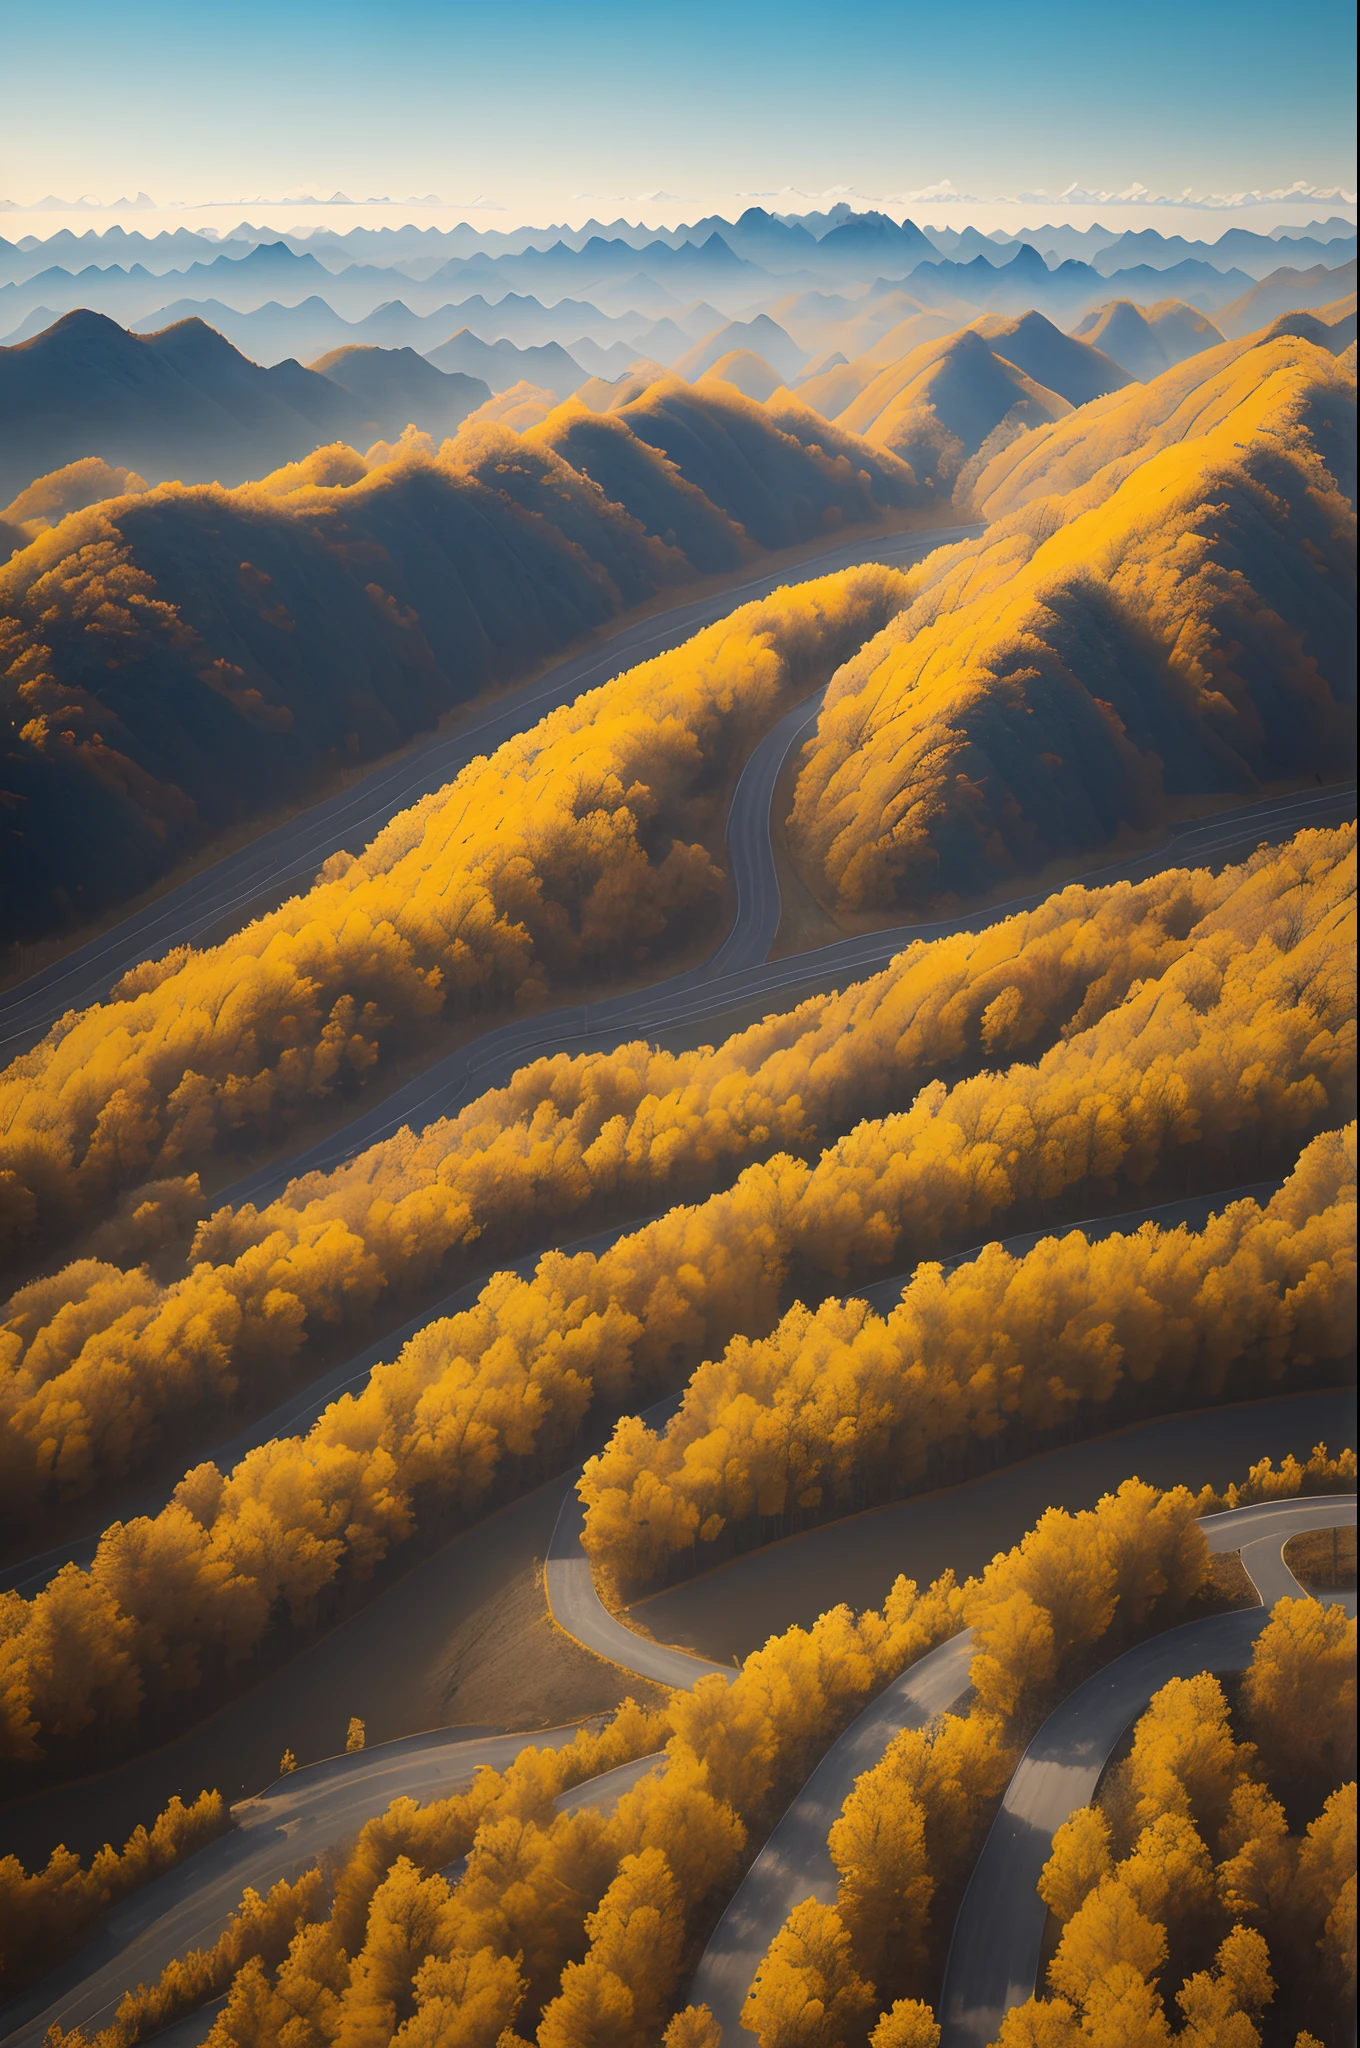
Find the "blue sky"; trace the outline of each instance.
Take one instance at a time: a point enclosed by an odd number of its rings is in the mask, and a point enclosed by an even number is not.
[[[873,197],[917,193],[943,182],[980,197],[1072,187],[1228,193],[1293,185],[1353,188],[1353,10],[1335,0],[1231,0],[1110,6],[982,0],[965,7],[865,0],[847,9],[801,0],[683,1],[666,9],[600,0],[574,6],[517,0],[473,7],[416,0],[242,0],[219,6],[161,0],[70,0],[46,8],[0,0],[0,26],[11,81],[30,77],[42,90],[8,94],[0,148],[0,196],[146,190],[167,201],[340,188],[353,195],[437,193],[455,203],[488,197],[517,218],[576,217],[660,190],[648,217],[677,216],[734,195],[849,186]]]

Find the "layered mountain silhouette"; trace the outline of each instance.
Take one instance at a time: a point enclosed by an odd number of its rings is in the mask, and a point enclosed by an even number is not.
[[[537,383],[564,397],[586,381],[588,372],[557,342],[519,349],[507,341],[488,343],[464,328],[428,353],[428,360],[438,369],[458,372],[483,379],[493,391],[501,391],[522,380]]]
[[[492,398],[490,387],[481,379],[459,371],[445,372],[410,348],[386,349],[371,347],[342,347],[322,357],[311,367],[347,392],[365,412],[364,443],[397,437],[409,423],[438,438],[455,433],[463,420]]]
[[[1336,265],[1354,253],[1355,229],[1350,223],[1336,223],[1344,232],[1332,240],[1313,235],[1272,237],[1241,228],[1229,229],[1212,243],[1165,235],[1154,229],[1128,231],[1090,257],[1095,268],[1108,274],[1141,264],[1164,270],[1186,260],[1203,261],[1221,269],[1237,268],[1261,278],[1283,265],[1303,267],[1318,263]]]
[[[763,314],[748,322],[731,322],[709,334],[680,356],[672,365],[677,375],[692,380],[704,374],[722,357],[734,351],[753,351],[764,357],[786,380],[795,376],[807,360],[807,354],[779,324]]]
[[[358,227],[342,233],[329,226],[291,234],[241,221],[222,238],[181,228],[152,235],[116,225],[101,231],[60,230],[43,241],[31,236],[16,244],[0,237],[0,284],[24,280],[56,264],[74,272],[84,267],[139,264],[157,275],[226,256],[234,260],[260,244],[281,242],[296,253],[313,255],[333,270],[364,263],[401,268],[413,277],[427,276],[452,256],[483,254],[495,258],[560,247],[577,252],[593,241],[624,243],[636,253],[659,243],[675,248],[719,235],[736,255],[778,274],[817,266],[818,255],[844,249],[853,240],[870,255],[887,247],[966,260],[1028,243],[1059,261],[1072,256],[1110,271],[1135,262],[1162,268],[1191,257],[1263,277],[1283,262],[1301,268],[1319,260],[1334,266],[1354,253],[1355,224],[1339,216],[1269,235],[1232,227],[1212,242],[1165,235],[1153,227],[1121,234],[1097,224],[1083,230],[1061,223],[983,234],[976,228],[898,226],[879,211],[858,212],[843,202],[824,212],[779,216],[752,205],[733,223],[715,214],[669,230],[616,220],[500,230],[461,222],[451,227]]]
[[[130,334],[103,315],[83,310],[66,315],[36,339],[0,351],[0,493],[7,497],[43,474],[90,455],[135,469],[154,482],[167,478],[236,482],[271,469],[329,440],[362,437],[364,412],[348,390],[292,361],[267,370],[248,360],[209,326],[192,319],[145,338]]]
[[[1217,321],[1226,335],[1233,337],[1249,334],[1282,313],[1324,306],[1356,292],[1356,261],[1353,256],[1348,263],[1332,268],[1318,264],[1302,272],[1283,266],[1224,307]]]
[[[920,304],[927,305],[946,299],[997,311],[1019,311],[1031,306],[1051,314],[1076,314],[1109,295],[1112,284],[1119,295],[1138,300],[1154,292],[1159,296],[1174,294],[1208,311],[1250,289],[1251,281],[1241,269],[1222,271],[1207,263],[1186,260],[1159,271],[1144,265],[1123,269],[1106,276],[1087,263],[1068,258],[1051,269],[1036,248],[1023,244],[1000,264],[980,253],[967,263],[950,260],[921,264],[902,282]]]
[[[1354,255],[1354,230],[1338,220],[1297,236],[1269,237],[1231,229],[1216,242],[1193,242],[1149,229],[1128,235],[1045,227],[1014,236],[935,230],[848,208],[788,220],[752,207],[732,224],[715,216],[674,230],[646,230],[622,222],[515,232],[400,229],[285,235],[243,223],[221,244],[203,236],[61,235],[31,248],[0,242],[0,334],[13,343],[39,332],[63,311],[89,307],[145,332],[200,316],[260,361],[302,358],[350,342],[424,347],[427,332],[440,342],[465,326],[484,340],[526,346],[592,344],[580,359],[592,374],[618,372],[621,343],[668,362],[717,324],[764,314],[783,324],[781,305],[799,283],[827,302],[850,293],[833,317],[859,327],[842,354],[860,354],[891,326],[922,309],[1017,312],[1032,306],[1057,318],[1074,318],[1117,296],[1141,303],[1176,295],[1211,313],[1279,268],[1336,267]],[[911,299],[872,332],[871,302],[900,290]],[[672,348],[639,329],[675,317],[688,338]],[[717,312],[705,328],[678,316],[698,296],[712,301]],[[367,330],[366,322],[384,312],[401,319],[401,331]],[[809,351],[830,342],[828,334],[806,339],[788,329]]]
[[[1091,312],[1073,330],[1074,336],[1099,349],[1140,381],[1146,381],[1186,358],[1216,345],[1224,338],[1218,327],[1194,308],[1176,300],[1166,300],[1142,309],[1125,298]]]

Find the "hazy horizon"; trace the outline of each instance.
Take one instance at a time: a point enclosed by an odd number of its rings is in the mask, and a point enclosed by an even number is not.
[[[1211,237],[1228,225],[1293,225],[1354,209],[1353,17],[1331,0],[1294,12],[1285,36],[1263,0],[1174,11],[1162,1],[1128,24],[1053,0],[1040,18],[982,0],[964,37],[947,17],[870,2],[847,33],[832,37],[810,8],[750,4],[733,20],[704,0],[650,19],[603,0],[566,11],[514,0],[490,17],[464,6],[397,0],[378,33],[358,6],[298,0],[183,16],[161,0],[135,0],[115,17],[85,0],[61,13],[11,11],[6,34],[14,75],[45,79],[52,90],[15,98],[0,151],[0,234],[112,222],[225,226],[265,208],[277,226],[471,222],[483,228],[629,218],[663,226],[756,203],[778,211],[812,211],[842,200],[934,225],[1013,229],[1063,221]]]

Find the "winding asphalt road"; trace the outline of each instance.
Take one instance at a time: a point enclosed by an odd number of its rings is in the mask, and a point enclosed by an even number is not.
[[[416,1131],[542,1052],[608,1047],[640,1034],[685,1032],[775,995],[791,999],[872,973],[913,940],[977,929],[1044,900],[1043,891],[957,919],[865,935],[771,964],[765,961],[781,912],[769,830],[770,797],[787,755],[820,704],[820,691],[789,713],[757,749],[740,781],[729,825],[729,849],[739,905],[735,927],[708,964],[640,993],[515,1022],[448,1057],[323,1144],[230,1190],[224,1200],[266,1199],[298,1173],[337,1163],[407,1122]],[[644,624],[610,642],[607,651],[564,664],[471,732],[431,745],[200,877],[20,990],[0,1010],[12,1054],[69,1006],[97,999],[127,965],[203,932],[270,887],[304,876],[346,839],[366,840],[394,812],[446,780],[468,759],[581,692],[591,677],[645,657],[754,594],[861,560],[901,560],[928,550],[946,536],[916,534],[834,553]],[[479,1762],[508,1762],[523,1736],[418,1737],[295,1776],[249,1805],[240,1830],[137,1897],[109,1916],[99,1942],[118,1941],[118,1957],[83,1975],[79,1989],[32,2019],[16,2039],[39,2041],[51,2021],[97,2023],[125,1988],[218,1929],[248,1883],[267,1883],[346,1835],[404,1790],[426,1799],[463,1782]],[[738,2010],[752,1971],[796,1894],[826,1883],[825,1831],[855,1777],[876,1760],[897,1727],[925,1722],[961,1697],[967,1645],[958,1637],[895,1681],[830,1752],[749,1873],[700,1969],[714,2012]],[[726,1668],[644,1641],[608,1614],[596,1597],[579,1541],[579,1518],[563,1510],[548,1557],[548,1596],[557,1622],[612,1663],[674,1686]],[[1082,876],[1087,884],[1139,878],[1171,863],[1225,861],[1259,842],[1351,814],[1354,785],[1261,802],[1179,830],[1154,852]],[[257,1441],[299,1421],[394,1348],[392,1333],[245,1434]],[[475,1281],[409,1325],[408,1332],[476,1294]],[[13,2032],[13,2011],[0,2018],[0,2030]],[[532,1739],[567,1741],[571,1729]]]
[[[736,608],[775,590],[868,562],[898,565],[914,561],[934,548],[982,531],[975,525],[905,532],[845,542],[785,567],[764,571],[735,587],[687,601],[628,626],[485,706],[478,718],[452,735],[432,737],[398,760],[379,766],[361,780],[230,854],[0,997],[0,1057],[10,1059],[31,1045],[66,1011],[100,1001],[128,968],[184,944],[220,934],[267,896],[278,901],[295,885],[309,883],[327,856],[340,849],[359,851],[395,815],[454,778],[469,762],[529,728],[555,709],[627,669],[666,651]]]
[[[131,1984],[152,1980],[174,1956],[215,1939],[249,1883],[261,1890],[353,1836],[362,1822],[402,1795],[428,1800],[460,1788],[481,1763],[502,1769],[527,1742],[557,1747],[572,1738],[574,1728],[508,1735],[462,1728],[417,1735],[301,1769],[235,1809],[238,1829],[116,1907],[93,1940],[29,1994],[0,2012],[0,2036],[18,2048],[37,2048],[51,2023],[99,2025]],[[747,2038],[737,2018],[758,1963],[793,1905],[804,1897],[834,1898],[836,1877],[826,1847],[827,1833],[856,1777],[878,1761],[898,1728],[922,1725],[959,1704],[967,1693],[970,1637],[965,1631],[917,1662],[880,1693],[824,1757],[754,1862],[705,1952],[690,1996],[708,2002],[723,2024],[728,2047]],[[567,1494],[550,1543],[545,1578],[553,1619],[595,1653],[639,1676],[682,1687],[711,1672],[731,1679],[731,1669],[643,1639],[610,1615],[594,1593],[580,1548],[581,1506],[574,1490]],[[1268,1600],[1297,1587],[1278,1559],[1282,1539],[1272,1505],[1208,1519],[1204,1526],[1214,1549],[1241,1549]],[[556,1802],[560,1811],[611,1804],[659,1761],[649,1755],[574,1788]],[[1328,1526],[1345,1517],[1346,1505],[1332,1497],[1282,1504],[1289,1536],[1301,1526]],[[645,1413],[656,1428],[678,1404],[675,1396]],[[971,1490],[975,1514],[986,1520],[976,1482]],[[183,2048],[202,2034],[185,2021]],[[1134,1460],[1137,1430],[1122,1435]],[[999,1540],[1019,1540],[1019,1525]],[[1261,1609],[1247,1617],[1260,1627]]]
[[[300,1769],[233,1810],[234,1829],[172,1871],[143,1887],[107,1915],[96,1938],[25,1997],[0,2011],[0,2036],[17,2048],[39,2048],[51,2024],[92,2029],[108,2024],[119,1999],[133,1985],[153,1982],[171,1960],[215,1940],[249,1886],[264,1894],[278,1880],[295,1876],[325,1852],[353,1838],[363,1824],[401,1796],[427,1802],[466,1788],[479,1768],[505,1769],[526,1746],[557,1749],[571,1742],[579,1731],[574,1725],[532,1734],[458,1730],[420,1736]],[[560,1795],[553,1805],[562,1813],[612,1805],[662,1759],[656,1753],[617,1767]],[[445,1874],[454,1882],[462,1865],[450,1865]]]
[[[880,1761],[893,1737],[903,1728],[920,1728],[957,1706],[969,1690],[972,1632],[966,1629],[916,1662],[876,1697],[825,1755],[774,1830],[747,1873],[704,1951],[688,1994],[690,2002],[707,2004],[719,2023],[726,2048],[755,2040],[740,2023],[740,2012],[763,1957],[794,1906],[809,1898],[833,1904],[838,1880],[828,1847],[828,1834],[857,1778]]]
[[[1103,1770],[1124,1732],[1170,1678],[1243,1671],[1276,1599],[1304,1593],[1280,1556],[1285,1542],[1306,1529],[1355,1524],[1356,1498],[1334,1496],[1263,1504],[1206,1518],[1202,1525],[1212,1550],[1238,1550],[1264,1605],[1192,1622],[1139,1645],[1079,1687],[1044,1723],[1017,1768],[973,1872],[954,1929],[940,2006],[943,2048],[984,2048],[995,2041],[1006,2012],[1035,1993],[1047,1910],[1036,1888],[1058,1827],[1078,1808],[1090,1803]]]
[[[880,1761],[895,1733],[921,1727],[962,1704],[970,1689],[972,1630],[965,1630],[914,1663],[873,1700],[825,1755],[761,1849],[705,1949],[691,1986],[689,2000],[709,2005],[729,2048],[754,2039],[740,2023],[740,2013],[759,1964],[791,1910],[805,1898],[834,1903],[838,1878],[828,1850],[828,1834],[857,1778]],[[1355,1521],[1355,1499],[1332,1496],[1245,1508],[1202,1520],[1211,1550],[1239,1550],[1265,1606],[1178,1628],[1131,1652],[1072,1696],[1031,1745],[1027,1762],[1056,1720],[1090,1692],[1101,1701],[1105,1725],[1125,1696],[1125,1673],[1135,1687],[1149,1678],[1148,1697],[1170,1676],[1242,1668],[1275,1599],[1304,1591],[1280,1556],[1284,1542],[1304,1529]],[[574,1489],[563,1500],[548,1556],[545,1579],[550,1608],[558,1624],[597,1654],[628,1671],[679,1688],[710,1672],[732,1678],[727,1668],[640,1638],[608,1612],[597,1595],[581,1542],[583,1509]],[[997,1953],[996,1925],[1026,1926],[1025,1912],[1017,1909],[1014,1871],[1003,1863],[998,1886],[1004,1898],[985,1890],[977,1940],[959,1964],[959,1982],[974,1984],[978,1957]],[[1067,1782],[1044,1749],[1038,1775],[1050,1798],[1059,1799]],[[654,1429],[664,1424],[680,1403],[673,1396],[641,1417]],[[1146,1703],[1144,1699],[1117,1726],[1090,1781],[1091,1791],[1114,1742]],[[1166,1657],[1239,1656],[1242,1661],[1163,1666]],[[1021,1764],[1012,1787],[1020,1783],[1021,1815],[1028,1821],[1032,1799]],[[994,2040],[992,2033],[946,2035],[962,2048]],[[1064,1806],[1052,1828],[1092,1795],[1087,1789]],[[1146,1211],[1116,1221],[1132,1227],[1158,1213]],[[985,1858],[1005,1819],[1005,1807],[984,1849]],[[1033,1874],[1035,1883],[1049,1850],[1045,1847]],[[1040,1901],[1035,1966],[1044,1911]],[[1016,1239],[1006,1248],[1028,1247],[1028,1239]],[[1086,1738],[1084,1709],[1075,1716]]]
[[[735,1671],[682,1650],[650,1642],[613,1616],[600,1600],[581,1540],[584,1516],[574,1482],[564,1497],[549,1545],[544,1567],[544,1587],[549,1611],[557,1625],[602,1658],[627,1672],[675,1688],[687,1688],[704,1675],[715,1674],[731,1681]],[[654,1429],[663,1426],[680,1404],[677,1394],[644,1411],[641,1419]]]
[[[324,1850],[345,1840],[396,1797],[441,1798],[466,1785],[481,1764],[503,1769],[526,1743],[523,1734],[457,1730],[443,1737],[424,1736],[301,1768],[233,1810],[238,1826],[181,1865],[137,1891],[108,1914],[97,1937],[35,1990],[0,2013],[0,2027],[17,2048],[37,2048],[54,2020],[67,2028],[105,2024],[121,1995],[137,1983],[154,1981],[170,1959],[215,1940],[249,1884],[261,1892],[315,1860]],[[561,1728],[532,1738],[542,1746],[559,1747],[573,1739],[575,1728]],[[54,1994],[54,1983],[70,1981]]]
[[[738,785],[728,824],[729,862],[738,896],[733,928],[711,960],[642,990],[516,1019],[453,1051],[323,1140],[286,1159],[274,1161],[219,1192],[216,1204],[268,1203],[301,1175],[335,1168],[406,1126],[417,1134],[540,1057],[610,1050],[635,1038],[713,1033],[733,1014],[778,997],[786,1006],[877,972],[913,942],[976,931],[1042,903],[1053,891],[1043,889],[954,918],[890,927],[770,962],[766,958],[780,920],[780,890],[770,830],[770,801],[780,770],[821,703],[820,690],[788,713],[756,749]],[[1268,799],[1178,829],[1153,851],[1073,877],[1071,883],[1094,887],[1144,878],[1170,865],[1222,865],[1267,841],[1278,844],[1306,826],[1338,823],[1355,813],[1354,781],[1310,792]]]
[[[1046,901],[1045,889],[952,919],[891,927],[769,963],[766,958],[780,923],[781,897],[771,833],[771,802],[780,771],[822,703],[819,689],[785,715],[754,751],[738,782],[729,820],[727,849],[738,904],[732,929],[710,961],[642,991],[515,1020],[454,1051],[317,1145],[255,1173],[219,1194],[218,1203],[269,1202],[300,1174],[331,1170],[406,1126],[417,1133],[513,1075],[526,1062],[549,1054],[610,1050],[633,1039],[683,1036],[689,1042],[739,1013],[777,998],[786,1005],[878,972],[909,944],[981,929]],[[1354,781],[1257,803],[1179,828],[1158,849],[1074,878],[1086,887],[1139,879],[1172,864],[1221,864],[1254,848],[1263,839],[1280,842],[1305,826],[1337,822],[1355,811]],[[224,1467],[278,1434],[308,1427],[329,1401],[364,1384],[370,1372],[427,1323],[472,1305],[488,1276],[483,1274],[333,1368],[260,1419],[202,1454]],[[92,1531],[0,1569],[0,1589],[36,1593],[67,1561],[89,1562],[100,1532]],[[122,1503],[122,1516],[157,1512],[167,1496],[162,1488]],[[898,1298],[904,1275],[864,1290],[874,1306],[885,1310]],[[566,1247],[573,1250],[601,1250],[639,1223],[635,1221]],[[500,1268],[529,1275],[542,1255],[542,1247]],[[1185,1204],[1185,1220],[1208,1210],[1202,1200]],[[1111,1220],[1102,1234],[1127,1222]]]

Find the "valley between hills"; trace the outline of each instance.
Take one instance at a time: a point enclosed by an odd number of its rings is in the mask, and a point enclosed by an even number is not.
[[[129,230],[0,239],[0,663],[8,728],[0,777],[0,1250],[8,1295],[0,1328],[0,2037],[24,2048],[1036,2048],[1340,2048],[1355,1992],[1355,224],[1200,238],[1055,224],[1017,234],[929,228],[845,204],[674,227]]]

